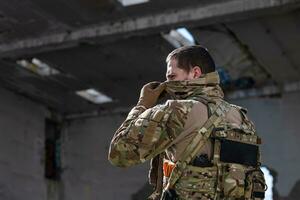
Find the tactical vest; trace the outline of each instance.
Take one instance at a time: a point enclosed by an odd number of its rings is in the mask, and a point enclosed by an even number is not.
[[[176,199],[184,200],[191,199],[252,199],[263,199],[266,186],[263,173],[260,169],[260,154],[259,147],[261,140],[256,134],[253,125],[246,116],[246,110],[240,107],[228,103],[223,100],[217,104],[206,102],[209,112],[209,117],[206,123],[198,131],[198,133],[189,145],[185,150],[182,157],[172,166],[169,161],[165,160],[164,167],[164,180],[166,181],[164,185],[164,191],[171,189],[175,190],[178,196]],[[213,147],[213,156],[210,162],[212,165],[205,167],[199,167],[191,164],[200,150],[208,140],[211,140]],[[238,127],[225,121],[225,113],[232,107],[238,109],[242,117],[242,124]]]

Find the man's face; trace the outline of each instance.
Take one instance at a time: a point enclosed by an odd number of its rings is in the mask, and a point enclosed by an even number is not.
[[[194,79],[194,75],[191,69],[190,72],[186,72],[186,71],[178,67],[177,66],[177,60],[175,59],[169,59],[171,60],[167,63],[167,67],[166,76],[167,81],[177,81],[190,80]]]

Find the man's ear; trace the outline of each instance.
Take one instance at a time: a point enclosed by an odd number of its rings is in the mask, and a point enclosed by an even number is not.
[[[196,67],[193,67],[192,71],[193,69],[193,78],[198,78],[202,75],[202,71],[200,67],[198,66],[194,66]]]

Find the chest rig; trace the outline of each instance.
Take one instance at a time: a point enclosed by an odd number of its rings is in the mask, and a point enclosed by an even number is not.
[[[206,123],[198,130],[198,133],[185,150],[182,156],[174,165],[172,171],[166,179],[167,181],[164,190],[174,189],[178,195],[177,199],[259,199],[263,199],[266,185],[263,175],[260,169],[260,158],[259,147],[261,140],[256,134],[253,125],[248,119],[246,115],[246,110],[240,107],[228,103],[222,100],[218,103],[208,103],[209,117]],[[193,165],[193,161],[196,157],[199,151],[205,144],[210,139],[213,146],[213,155],[209,166],[201,167]],[[233,107],[239,110],[242,117],[242,123],[238,126],[224,121],[226,113]]]
[[[260,168],[260,154],[259,147],[261,140],[256,134],[253,124],[246,116],[246,110],[240,107],[230,104],[223,100],[224,95],[219,85],[220,80],[217,72],[213,72],[204,75],[198,79],[189,81],[168,82],[166,91],[173,99],[190,99],[199,101],[208,106],[208,119],[205,123],[197,132],[191,143],[187,146],[178,161],[172,164],[169,160],[163,167],[169,170],[164,170],[165,174],[163,191],[165,192],[171,189],[175,191],[177,195],[174,199],[188,200],[199,199],[229,199],[227,200],[236,199],[263,199],[266,186],[263,174]],[[209,164],[204,167],[195,165],[194,162],[201,149],[210,139],[213,147],[213,154]],[[225,120],[225,115],[233,107],[240,112],[242,119],[241,125],[231,124]]]
[[[224,95],[219,85],[220,80],[217,72],[213,72],[204,75],[198,79],[190,81],[173,81],[167,83],[166,92],[174,99],[189,99],[199,101],[208,106],[208,119],[203,126],[196,131],[197,133],[190,144],[186,147],[181,156],[175,164],[168,160],[157,167],[164,169],[164,185],[156,184],[156,186],[160,185],[149,199],[162,199],[192,200],[196,199],[207,200],[212,199],[217,200],[221,199],[232,200],[240,199],[247,200],[256,200],[263,199],[266,186],[263,174],[260,168],[260,156],[259,147],[261,140],[256,134],[253,124],[249,121],[246,115],[246,110],[240,107],[230,104],[223,100]],[[213,148],[213,153],[212,157],[209,161],[209,165],[203,166],[196,166],[194,162],[200,151],[207,141],[211,141]],[[231,124],[225,121],[225,115],[233,107],[240,112],[242,119],[241,125]],[[172,198],[165,198],[170,189],[177,194],[172,196]],[[157,183],[163,178],[158,175]],[[162,188],[163,194],[161,198],[156,198],[161,196],[161,189],[158,188]],[[159,156],[162,161],[162,154]]]

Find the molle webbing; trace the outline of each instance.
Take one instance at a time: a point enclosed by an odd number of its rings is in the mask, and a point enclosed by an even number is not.
[[[258,147],[261,143],[261,138],[256,135],[253,126],[252,128],[252,123],[247,123],[249,121],[245,115],[245,111],[242,110],[242,108],[234,105],[230,105],[238,109],[239,109],[242,115],[243,122],[239,128],[234,127],[230,124],[225,122],[220,124],[220,127],[216,127],[211,135],[211,138],[214,139],[214,149],[213,164],[217,165],[220,164],[220,161],[224,163],[236,163],[248,166],[252,166],[254,167],[258,166],[260,162],[259,147]]]
[[[206,193],[209,194],[214,195],[215,193],[215,183],[217,182],[216,177],[217,179],[217,169],[215,166],[211,167],[204,167],[206,168],[197,167],[190,165],[188,165],[184,171],[184,172],[178,181],[175,186],[175,189],[181,190],[181,191]]]
[[[256,135],[252,135],[242,134],[238,132],[239,130],[232,129],[232,130],[217,129],[212,133],[212,137],[214,138],[218,138],[220,139],[224,138],[225,139],[234,141],[244,143],[255,145],[260,145],[261,143],[261,138]]]

